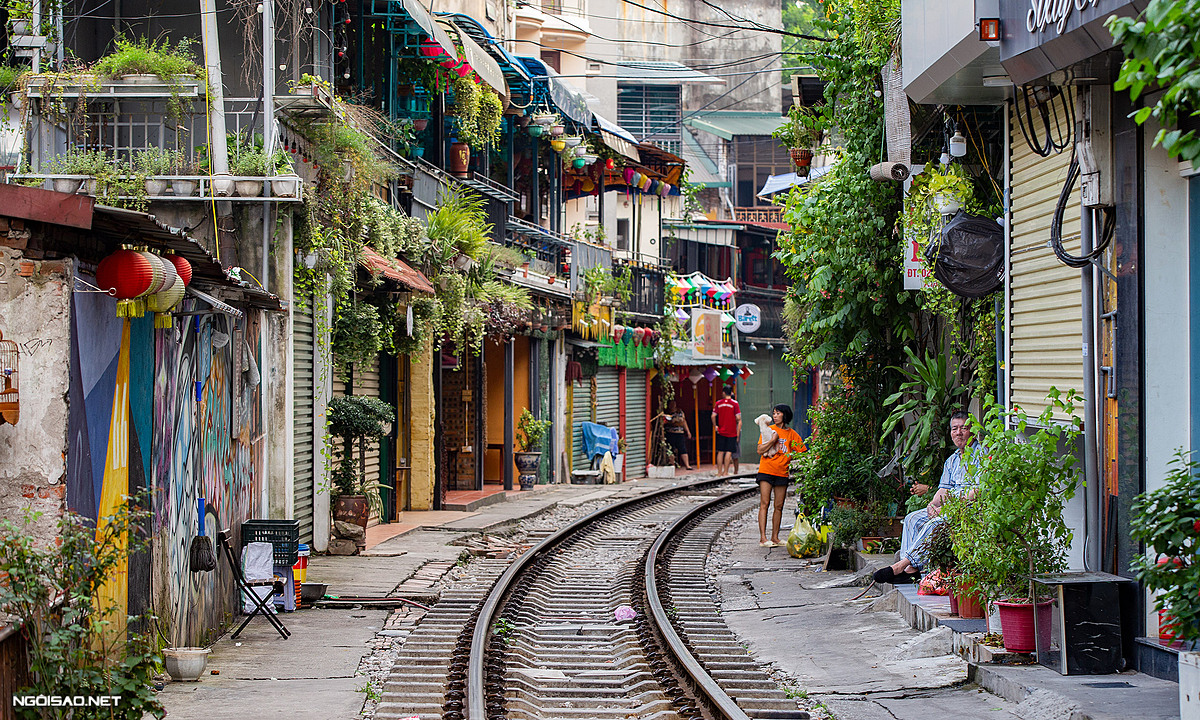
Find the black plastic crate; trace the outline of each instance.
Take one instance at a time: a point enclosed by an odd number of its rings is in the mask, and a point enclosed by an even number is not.
[[[244,521],[241,526],[241,542],[243,547],[252,542],[270,542],[273,546],[273,565],[285,567],[294,566],[298,558],[299,532],[299,520],[279,520],[255,519]]]

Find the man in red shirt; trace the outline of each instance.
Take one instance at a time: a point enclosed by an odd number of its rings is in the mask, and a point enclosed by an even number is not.
[[[723,389],[723,397],[713,406],[712,419],[716,431],[715,436],[717,459],[717,476],[723,476],[728,474],[732,471],[733,455],[737,450],[742,428],[740,407],[737,401],[732,398],[733,390],[730,385],[725,385]]]

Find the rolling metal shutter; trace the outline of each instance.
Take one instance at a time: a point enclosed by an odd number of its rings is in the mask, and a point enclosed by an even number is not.
[[[572,401],[572,453],[571,464],[572,470],[582,470],[588,468],[588,462],[584,455],[584,447],[582,437],[581,423],[590,422],[592,418],[591,380],[571,383]]]
[[[1011,140],[1011,184],[1010,315],[1009,320],[1010,366],[1007,374],[1010,405],[1020,406],[1033,420],[1046,408],[1046,394],[1052,386],[1065,393],[1070,388],[1082,392],[1083,384],[1080,271],[1062,265],[1047,245],[1055,207],[1065,181],[1070,160],[1069,151],[1042,158],[1030,150],[1017,123],[1013,122]],[[1063,247],[1072,254],[1079,253],[1081,202],[1077,183],[1065,211],[1062,229]]]
[[[626,479],[643,477],[645,473],[647,436],[646,419],[646,370],[630,369],[626,371],[626,405],[625,409],[626,425],[626,450],[627,454],[625,466]]]
[[[596,423],[619,430],[622,410],[620,403],[619,377],[618,368],[611,366],[603,366],[598,369],[596,377],[597,385],[597,400]]]
[[[299,521],[301,542],[313,543],[314,451],[313,414],[314,400],[314,339],[312,309],[310,303],[301,301],[293,304],[293,348],[294,458],[293,519]]]

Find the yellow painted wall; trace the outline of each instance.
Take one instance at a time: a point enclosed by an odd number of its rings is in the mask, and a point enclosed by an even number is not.
[[[435,479],[434,425],[435,409],[432,374],[433,366],[433,353],[431,347],[426,347],[411,359],[409,388],[410,392],[412,457],[411,474],[411,510],[432,510]]]
[[[486,483],[499,483],[503,481],[502,452],[507,411],[511,411],[514,425],[522,410],[529,406],[529,357],[530,345],[528,337],[520,336],[514,338],[514,408],[506,408],[504,400],[504,346],[490,341],[484,343],[486,369],[487,416],[487,448],[484,465],[484,477]]]

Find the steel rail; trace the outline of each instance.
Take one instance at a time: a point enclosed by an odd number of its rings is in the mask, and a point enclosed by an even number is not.
[[[582,528],[602,518],[620,511],[632,505],[676,493],[683,492],[736,479],[753,477],[752,473],[730,476],[716,477],[668,487],[606,506],[558,530],[518,557],[499,578],[481,607],[472,636],[468,666],[466,694],[466,720],[487,720],[485,701],[485,669],[484,656],[495,615],[516,577],[532,562]]]
[[[644,572],[644,582],[647,605],[651,616],[666,644],[677,659],[683,671],[705,697],[719,713],[722,720],[750,720],[748,716],[727,693],[723,690],[691,652],[673,627],[659,596],[656,575],[656,566],[660,550],[692,520],[706,514],[716,506],[729,502],[735,498],[757,492],[758,488],[747,488],[740,491],[725,495],[699,505],[678,519],[659,535],[647,553]]]

